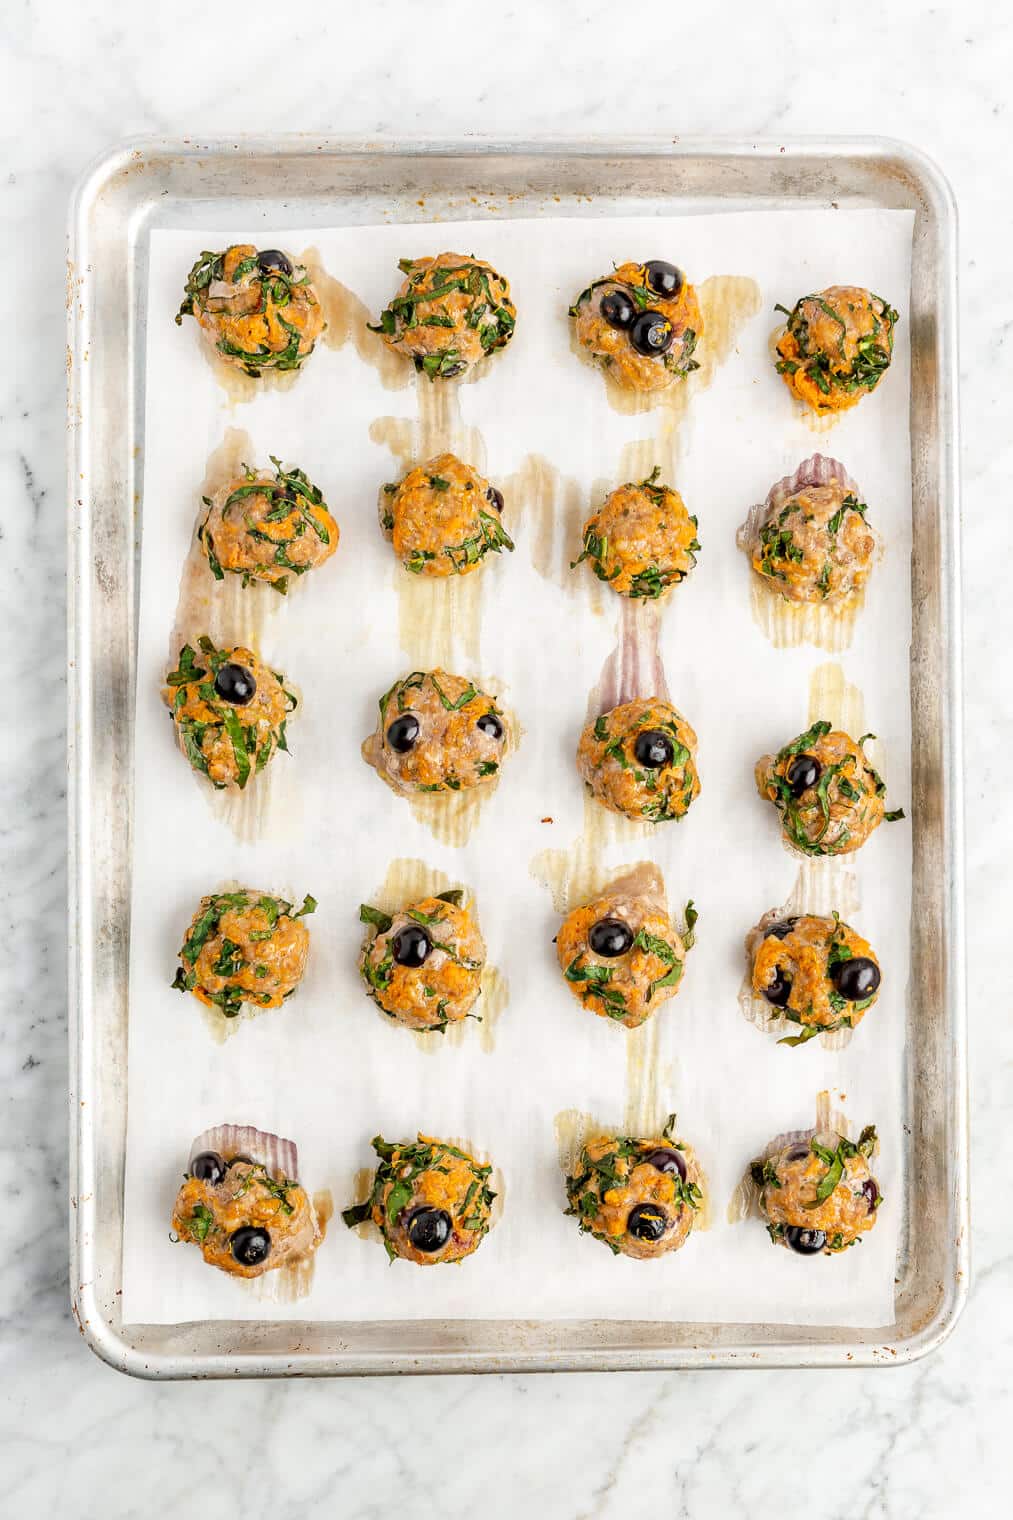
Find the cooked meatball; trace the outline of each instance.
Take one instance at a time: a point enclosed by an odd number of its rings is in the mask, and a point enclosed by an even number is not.
[[[192,994],[203,1004],[220,1008],[225,1017],[236,1017],[244,1002],[259,1007],[277,1007],[294,992],[303,975],[309,948],[309,932],[300,920],[315,910],[317,901],[308,894],[298,912],[286,900],[247,889],[204,896],[185,935],[173,987]]]
[[[676,266],[657,259],[645,263],[627,262],[616,267],[613,274],[595,281],[577,297],[568,314],[574,319],[577,342],[618,386],[645,394],[663,389],[700,367],[692,355],[703,332],[703,320],[695,290]]]
[[[444,453],[409,471],[399,482],[383,486],[380,505],[381,526],[401,564],[412,573],[433,577],[468,574],[477,568],[488,553],[515,548],[502,523],[503,495],[475,470],[451,453]]]
[[[870,1126],[864,1130],[857,1144],[836,1133],[822,1134],[788,1144],[766,1159],[752,1163],[751,1177],[759,1192],[759,1204],[773,1243],[788,1247],[800,1255],[833,1254],[851,1246],[874,1225],[882,1197],[868,1163],[877,1145],[876,1130]]]
[[[777,909],[766,914],[746,938],[746,949],[751,967],[752,992],[789,1020],[802,1026],[801,1033],[778,1042],[796,1046],[823,1032],[856,1027],[878,996],[881,974],[878,961],[869,943],[838,917],[806,915],[784,918]]]
[[[372,927],[360,955],[360,970],[370,997],[393,1020],[415,1030],[445,1032],[448,1025],[465,1019],[479,997],[486,950],[484,941],[468,908],[462,904],[463,893],[458,888],[408,905],[393,914],[362,904],[359,919]]]
[[[613,1253],[642,1259],[659,1257],[682,1247],[691,1232],[703,1196],[698,1168],[681,1141],[671,1138],[676,1116],[671,1115],[661,1137],[642,1139],[625,1136],[601,1136],[584,1144],[573,1174],[567,1177],[568,1214],[577,1217],[581,1232],[589,1233],[609,1247]]]
[[[573,911],[561,925],[556,942],[558,963],[574,996],[596,1014],[634,1028],[645,1022],[667,999],[675,996],[681,984],[686,954],[694,942],[694,927],[698,916],[691,902],[685,908],[686,929],[681,933],[672,925],[663,896],[646,890],[637,896],[619,889]]]
[[[493,698],[480,690],[468,679],[439,670],[413,673],[399,680],[379,699],[379,726],[363,747],[364,757],[393,789],[403,795],[463,790],[484,784],[496,775],[507,746],[507,730],[503,715]]]
[[[296,698],[284,688],[284,677],[264,666],[252,651],[241,647],[218,651],[207,636],[199,638],[200,658],[189,643],[181,650],[178,668],[168,673],[162,698],[170,708],[179,744],[194,770],[206,775],[217,789],[232,787],[244,788],[251,776],[263,770],[276,750],[287,750],[286,722],[296,705]]]
[[[319,491],[300,469],[283,470],[279,460],[271,456],[275,471],[246,469],[244,475],[227,483],[210,498],[202,498],[207,509],[198,529],[198,540],[215,578],[222,581],[226,572],[242,576],[244,588],[253,581],[265,581],[282,593],[287,592],[290,576],[301,576],[330,557],[336,550],[340,532]]]
[[[574,565],[589,560],[596,576],[619,594],[632,598],[658,598],[671,586],[683,580],[695,565],[700,545],[697,539],[697,518],[688,514],[680,494],[657,480],[661,468],[656,466],[650,475],[639,483],[627,483],[614,490],[584,526],[582,552]]]
[[[777,343],[777,370],[793,393],[816,412],[838,411],[855,406],[864,394],[873,390],[891,363],[897,312],[879,297],[860,287],[836,286],[801,298],[791,311],[781,305],[776,308],[788,318]]]
[[[867,505],[837,481],[831,484],[802,487],[779,506],[771,506],[746,545],[754,570],[790,603],[841,604],[864,586],[874,563],[878,539],[866,520]]]
[[[865,734],[857,743],[844,732],[832,730],[828,721],[819,721],[775,755],[761,756],[754,773],[760,795],[774,804],[781,816],[784,838],[795,849],[807,855],[835,855],[856,851],[884,819],[891,822],[904,817],[903,810],[884,811],[885,783],[864,754],[863,744],[875,735]]]
[[[416,1142],[386,1143],[380,1135],[371,1142],[380,1160],[368,1200],[343,1211],[342,1218],[350,1228],[370,1220],[379,1230],[390,1261],[400,1258],[423,1266],[458,1261],[475,1251],[490,1228],[490,1207],[496,1195],[487,1185],[492,1166],[479,1164],[472,1156],[452,1145],[420,1134]]]
[[[186,293],[175,321],[180,324],[184,315],[194,315],[206,340],[226,362],[259,379],[265,370],[296,371],[311,352],[325,325],[320,303],[305,266],[296,264],[280,249],[258,251],[253,245],[232,245],[223,252],[204,251],[192,267],[186,283]]]
[[[416,369],[433,380],[461,375],[492,352],[505,346],[513,335],[516,318],[508,281],[482,260],[447,252],[432,258],[399,260],[399,267],[405,278],[396,296],[382,313],[378,324],[370,330],[380,332],[388,345],[412,360]]]
[[[324,1237],[312,1201],[294,1177],[249,1155],[233,1154],[228,1145],[221,1150],[202,1150],[192,1155],[173,1208],[172,1229],[179,1240],[199,1245],[206,1262],[231,1275],[250,1279],[302,1260],[313,1253]],[[264,1135],[262,1140],[294,1151],[292,1144]],[[231,1130],[243,1135],[258,1133],[229,1126],[216,1133]]]
[[[598,717],[583,730],[578,747],[577,769],[594,797],[610,811],[656,823],[682,818],[701,789],[695,762],[696,734],[677,710],[659,697],[627,702]]]

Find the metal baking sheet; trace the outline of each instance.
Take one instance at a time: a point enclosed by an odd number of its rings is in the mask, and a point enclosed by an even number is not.
[[[148,1376],[291,1375],[405,1371],[870,1364],[912,1359],[940,1342],[960,1311],[967,1284],[966,1125],[962,941],[958,518],[956,471],[955,213],[946,182],[911,148],[875,141],[755,145],[692,142],[389,144],[288,139],[234,144],[148,141],[113,152],[83,178],[73,204],[69,277],[70,569],[72,617],[71,802],[72,1281],[75,1313],[92,1348],[120,1369]],[[818,206],[909,208],[916,212],[911,292],[913,613],[911,652],[915,904],[908,1008],[910,1185],[893,1324],[865,1333],[846,1328],[624,1321],[230,1322],[123,1328],[118,1309],[125,1132],[130,843],[123,800],[131,795],[138,482],[143,448],[143,293],[151,230],[221,220],[251,223],[284,202],[286,220],[306,226],[491,216],[604,215]]]

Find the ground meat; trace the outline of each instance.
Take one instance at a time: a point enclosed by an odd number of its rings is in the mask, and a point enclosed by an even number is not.
[[[695,762],[696,734],[677,710],[659,697],[627,702],[602,715],[585,727],[578,746],[577,769],[594,797],[611,811],[655,823],[682,818],[701,789]]]
[[[184,315],[194,315],[206,340],[226,362],[257,378],[266,370],[297,370],[312,351],[325,324],[320,303],[305,266],[296,264],[280,250],[259,251],[252,245],[234,245],[222,252],[203,251],[188,275],[185,297],[175,320],[180,324]]]
[[[368,1200],[343,1211],[342,1217],[349,1228],[371,1220],[381,1234],[389,1259],[401,1258],[423,1266],[458,1261],[475,1251],[490,1228],[490,1207],[496,1195],[488,1186],[492,1166],[479,1164],[472,1156],[457,1147],[420,1134],[416,1142],[389,1144],[380,1135],[371,1142],[380,1160]]]
[[[699,367],[692,355],[703,332],[703,320],[695,290],[675,266],[654,260],[644,264],[625,262],[610,275],[595,281],[581,293],[568,311],[574,321],[576,341],[617,385],[638,392],[660,391]]]
[[[575,564],[589,560],[596,576],[618,593],[632,598],[658,598],[671,586],[683,580],[696,564],[697,538],[697,518],[688,514],[679,492],[657,481],[659,466],[640,483],[627,483],[614,490],[584,526],[582,552]]]
[[[445,1032],[447,1025],[466,1018],[480,995],[486,947],[469,909],[462,904],[462,891],[453,890],[410,904],[392,915],[363,904],[359,917],[372,927],[360,955],[360,971],[370,996],[386,1015],[414,1030]]]
[[[675,996],[681,984],[686,956],[694,941],[693,927],[698,917],[692,903],[686,904],[686,928],[681,934],[672,926],[663,897],[648,891],[636,895],[618,889],[574,910],[562,923],[556,941],[558,963],[574,996],[594,1013],[633,1028],[645,1022],[667,999]]]
[[[836,1253],[854,1244],[861,1234],[873,1228],[882,1196],[868,1164],[878,1142],[874,1127],[864,1130],[857,1145],[837,1133],[822,1134],[790,1143],[766,1159],[752,1163],[751,1176],[758,1190],[760,1210],[767,1220],[771,1240],[803,1255]]]
[[[194,770],[206,775],[216,788],[245,787],[249,778],[262,770],[278,749],[287,750],[286,720],[297,704],[294,696],[284,688],[284,676],[265,667],[251,650],[244,648],[217,650],[209,638],[203,636],[199,641],[200,655],[188,644],[181,650],[178,668],[168,673],[162,695],[170,710],[180,746]]]
[[[416,369],[433,380],[461,375],[490,353],[505,346],[513,335],[516,318],[508,281],[484,261],[448,252],[434,258],[402,259],[398,264],[406,279],[372,331],[380,332],[389,346],[412,360]]]
[[[381,494],[380,519],[383,532],[392,542],[397,559],[412,573],[434,577],[469,573],[479,566],[487,554],[515,548],[502,523],[503,495],[480,474],[451,453],[444,453],[409,471],[399,482],[385,485]]]
[[[863,743],[874,735],[864,735],[857,743],[844,732],[832,730],[829,722],[819,721],[776,754],[761,757],[754,771],[759,794],[774,804],[781,816],[784,837],[791,846],[805,855],[837,855],[857,850],[885,818],[889,822],[904,817],[903,810],[884,811],[885,783],[864,754]]]
[[[601,1136],[586,1143],[567,1182],[568,1207],[565,1212],[577,1218],[581,1232],[590,1233],[616,1253],[640,1259],[655,1258],[679,1249],[690,1235],[702,1197],[698,1167],[681,1142],[672,1138],[674,1114],[660,1137],[645,1139],[622,1136]]]
[[[806,915],[785,918],[777,909],[772,911],[747,935],[746,950],[751,966],[751,983],[754,994],[770,1003],[772,1016],[778,1013],[802,1027],[802,1033],[782,1042],[797,1045],[822,1032],[855,1027],[876,1000],[881,978],[879,964],[869,943],[836,915],[829,917]]]
[[[778,507],[771,507],[746,545],[753,569],[789,602],[840,604],[864,586],[874,562],[878,538],[866,522],[867,506],[839,482],[801,488]]]
[[[244,1002],[259,1007],[277,1007],[294,992],[304,973],[309,946],[309,933],[301,919],[315,910],[317,901],[308,895],[297,912],[287,900],[247,889],[204,896],[184,937],[173,987],[193,994],[203,1004],[220,1008],[225,1017],[235,1017]]]
[[[800,299],[791,312],[779,306],[788,319],[776,345],[779,358],[775,366],[792,392],[818,413],[854,407],[864,394],[873,391],[892,360],[894,330],[899,315],[883,299],[860,287],[836,286]]]
[[[243,1158],[230,1159],[205,1153],[190,1163],[210,1175],[203,1177],[188,1172],[175,1201],[171,1227],[180,1240],[199,1244],[205,1261],[231,1275],[250,1279],[305,1258],[315,1250],[323,1235],[311,1200],[298,1183],[281,1175],[274,1175],[262,1164]]]
[[[484,784],[496,776],[507,745],[507,729],[503,714],[492,697],[478,689],[470,680],[438,669],[432,672],[415,672],[397,681],[379,701],[379,725],[363,746],[363,756],[395,791],[405,794],[459,791]]]
[[[227,483],[210,498],[202,498],[207,509],[198,529],[198,541],[216,579],[223,580],[225,572],[242,576],[244,587],[254,580],[270,583],[278,592],[286,593],[291,576],[300,576],[329,558],[336,550],[340,532],[319,491],[300,469],[283,470],[279,461],[272,458],[275,471],[246,469],[244,475]]]

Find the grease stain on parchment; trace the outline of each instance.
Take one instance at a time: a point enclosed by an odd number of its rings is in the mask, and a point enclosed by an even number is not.
[[[584,591],[584,583],[580,568],[570,570],[581,549],[583,522],[591,514],[578,481],[564,475],[542,455],[532,454],[525,457],[517,471],[503,480],[501,486],[508,509],[520,524],[520,534],[527,542],[533,567],[542,578],[568,591]],[[591,578],[591,610],[598,614],[602,609],[604,600],[600,583]],[[511,518],[507,526],[513,531]]]
[[[855,740],[863,734],[865,719],[864,697],[859,687],[846,680],[842,666],[835,662],[828,662],[819,666],[811,673],[809,685],[809,724],[822,720],[829,720],[834,728],[842,730]]]
[[[371,315],[364,302],[351,290],[327,272],[318,249],[312,246],[299,255],[299,261],[306,266],[318,295],[326,324],[320,341],[331,350],[340,350],[351,342],[359,358],[376,372],[385,390],[406,389],[414,373],[411,363],[387,345],[379,334],[369,330]]]
[[[750,607],[753,620],[774,647],[781,649],[812,645],[829,653],[843,653],[851,646],[857,617],[865,602],[864,588],[836,605],[814,604],[793,604],[777,593],[769,583],[750,569]]]
[[[266,369],[258,379],[229,363],[201,333],[199,340],[200,349],[216,382],[226,396],[231,407],[252,402],[258,396],[268,391],[282,393],[290,392],[299,378],[300,370],[288,370]],[[312,362],[311,354],[303,362]]]
[[[332,1196],[329,1190],[322,1190],[312,1195],[312,1202],[320,1225],[321,1239],[314,1251],[258,1278],[241,1280],[245,1289],[257,1302],[265,1304],[292,1304],[308,1297],[312,1289],[314,1279],[317,1253],[323,1246],[328,1226],[334,1211]]]

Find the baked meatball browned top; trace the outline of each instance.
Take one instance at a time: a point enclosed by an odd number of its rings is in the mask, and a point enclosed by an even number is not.
[[[677,995],[682,980],[687,952],[692,947],[697,914],[691,902],[685,908],[686,929],[681,933],[672,925],[664,899],[649,890],[633,893],[620,887],[571,912],[559,929],[556,942],[558,963],[574,996],[594,1013],[634,1029],[647,1020],[666,1000]]]
[[[780,1042],[796,1046],[821,1033],[844,1028],[855,1028],[878,997],[881,975],[878,961],[869,943],[837,916],[802,915],[785,917],[775,909],[764,916],[746,939],[746,951],[750,962],[752,991],[770,1005],[772,1011],[801,1026],[803,1031]]]
[[[657,823],[681,818],[701,791],[695,762],[696,734],[683,717],[669,702],[656,698],[627,702],[598,717],[583,730],[577,752],[577,768],[593,796],[606,808],[627,817]]]
[[[257,379],[266,370],[297,370],[312,351],[325,323],[318,298],[305,267],[297,264],[282,251],[275,249],[258,251],[253,245],[234,245],[221,252],[204,251],[192,267],[186,283],[186,294],[176,318],[178,324],[186,314],[194,315],[205,338],[225,361]]]
[[[793,603],[841,604],[864,586],[875,561],[878,539],[866,519],[867,505],[838,482],[802,487],[779,506],[771,506],[747,544],[753,570],[786,600]]]
[[[788,319],[776,345],[779,358],[775,366],[792,392],[816,412],[838,411],[854,406],[878,384],[892,360],[894,331],[899,315],[883,299],[860,287],[834,286],[799,299],[792,310],[778,306]]]
[[[211,498],[202,497],[206,510],[198,530],[198,540],[215,579],[222,580],[227,573],[241,576],[244,587],[254,581],[263,581],[285,594],[293,576],[298,577],[327,560],[336,550],[340,532],[319,491],[301,469],[283,469],[279,460],[271,456],[275,471],[246,469],[244,474],[221,487]]]
[[[578,344],[622,388],[647,393],[664,389],[700,366],[692,355],[703,332],[703,320],[695,290],[676,266],[658,259],[644,263],[626,262],[616,267],[613,274],[594,281],[577,298],[569,310]]]
[[[405,278],[396,296],[384,310],[374,331],[380,332],[388,345],[412,360],[416,369],[434,380],[462,375],[492,352],[505,346],[513,335],[516,319],[508,281],[483,260],[448,252],[434,258],[402,259],[398,265]]]
[[[363,756],[395,791],[404,794],[460,791],[485,784],[496,776],[507,746],[507,730],[503,715],[493,698],[476,687],[472,681],[437,669],[431,672],[415,672],[397,681],[379,701],[379,725],[364,745]]]
[[[342,1218],[350,1228],[370,1220],[378,1228],[390,1261],[400,1258],[422,1266],[460,1261],[477,1249],[490,1227],[490,1208],[495,1195],[488,1186],[492,1166],[478,1163],[471,1155],[456,1146],[420,1134],[415,1142],[386,1143],[380,1135],[371,1142],[380,1160],[368,1200],[343,1211]]]
[[[502,524],[503,494],[470,466],[448,451],[407,472],[399,482],[384,486],[380,503],[380,525],[405,569],[420,576],[437,577],[467,574],[478,568],[488,554],[515,547]]]
[[[213,894],[203,897],[185,934],[173,987],[191,993],[205,1005],[218,1007],[226,1017],[235,1017],[244,1002],[257,1007],[278,1007],[294,992],[304,973],[309,947],[309,933],[301,919],[315,911],[317,901],[308,894],[299,910],[282,898],[244,888]]]
[[[297,1181],[248,1156],[229,1157],[210,1150],[193,1155],[173,1207],[172,1228],[180,1240],[198,1244],[206,1262],[231,1275],[250,1279],[303,1259],[314,1252],[323,1236],[312,1201]]]
[[[676,1116],[672,1115],[660,1137],[599,1136],[583,1146],[573,1173],[567,1178],[568,1214],[577,1217],[581,1229],[609,1247],[613,1253],[640,1259],[656,1258],[679,1249],[689,1236],[702,1200],[701,1178],[695,1161],[681,1141],[671,1138]]]
[[[874,1226],[882,1197],[868,1163],[878,1143],[874,1126],[863,1131],[857,1144],[836,1133],[821,1133],[786,1145],[773,1155],[752,1164],[751,1176],[759,1192],[759,1206],[767,1221],[771,1240],[802,1255],[835,1254],[852,1245]]]
[[[371,927],[360,957],[360,970],[369,995],[385,1015],[414,1030],[444,1032],[448,1025],[466,1019],[480,995],[482,973],[485,962],[485,943],[460,890],[452,889],[388,913],[364,904],[360,908],[360,919]]]
[[[239,647],[219,651],[205,635],[198,640],[199,654],[189,643],[181,650],[178,667],[167,675],[162,697],[169,707],[180,747],[195,771],[206,775],[216,788],[245,787],[250,778],[264,768],[277,750],[287,750],[286,723],[297,702],[295,696],[284,688],[284,677],[264,666],[252,650]]]
[[[885,782],[865,755],[863,744],[874,735],[864,735],[857,743],[842,731],[832,730],[830,723],[822,719],[776,754],[761,757],[754,771],[759,794],[775,805],[781,817],[784,839],[796,850],[807,855],[834,855],[857,851],[884,819],[891,822],[904,817],[903,810],[884,811]]]
[[[690,516],[678,492],[658,481],[659,466],[640,483],[627,483],[612,491],[584,527],[582,551],[575,565],[588,560],[596,576],[619,594],[632,598],[656,599],[687,576],[696,563],[696,554],[699,550],[696,516]]]

